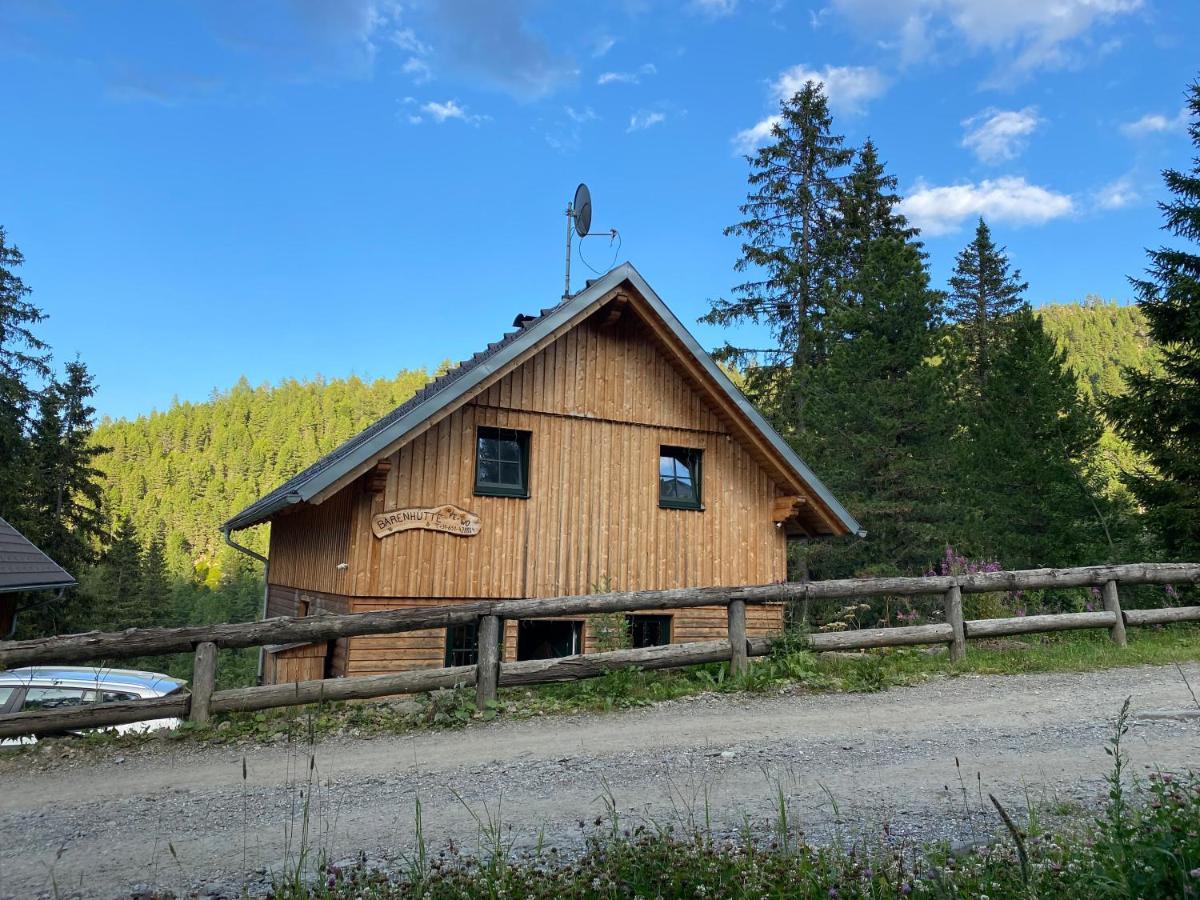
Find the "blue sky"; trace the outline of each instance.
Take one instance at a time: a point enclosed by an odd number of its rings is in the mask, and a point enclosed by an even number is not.
[[[373,377],[469,355],[505,330],[516,313],[552,304],[562,292],[565,205],[580,179],[593,189],[595,229],[618,228],[621,249],[688,326],[735,282],[736,242],[721,236],[745,194],[745,151],[763,133],[780,96],[812,76],[827,85],[837,129],[854,145],[872,136],[906,194],[905,209],[924,232],[935,282],[942,284],[976,216],[985,215],[1028,281],[1031,302],[1130,295],[1125,278],[1142,270],[1144,247],[1159,243],[1160,170],[1191,158],[1181,112],[1185,85],[1197,75],[1200,4],[1186,0],[600,0],[588,4],[526,0],[214,0],[210,2],[7,0],[0,4],[0,81],[8,87],[1,156],[0,223],[28,258],[22,274],[49,319],[41,329],[60,360],[81,354],[99,381],[98,409],[127,417],[229,386],[243,373],[254,383],[315,375]],[[582,249],[597,270],[614,260],[605,238],[593,238]],[[718,345],[720,332],[694,325],[702,344]],[[577,254],[575,287],[587,272]]]

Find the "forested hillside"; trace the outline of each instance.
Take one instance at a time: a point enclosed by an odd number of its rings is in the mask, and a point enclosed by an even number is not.
[[[1153,367],[1152,344],[1144,314],[1137,306],[1119,304],[1090,295],[1079,303],[1056,303],[1043,305],[1037,310],[1050,334],[1067,353],[1070,365],[1078,378],[1081,388],[1089,399],[1097,401],[1106,396],[1123,393],[1121,369],[1127,367],[1142,370]]]
[[[174,404],[170,409],[131,420],[103,420],[95,431],[95,442],[112,450],[96,461],[103,473],[106,507],[116,515],[128,514],[144,541],[157,533],[163,539],[169,570],[180,575],[197,566],[214,581],[221,568],[217,563],[225,553],[217,525],[406,399],[430,377],[424,369],[400,370],[393,378],[366,383],[356,377],[309,381],[288,380],[276,386],[252,387],[244,378],[226,392],[215,392],[206,402]],[[1038,309],[1048,330],[1065,350],[1085,392],[1094,400],[1102,392],[1114,393],[1120,390],[1120,366],[1143,366],[1151,353],[1143,318],[1138,308],[1089,298],[1082,303],[1053,304]],[[261,552],[266,552],[264,528],[243,534],[238,540]]]
[[[103,420],[95,430],[95,443],[110,449],[96,463],[103,473],[105,505],[115,515],[128,515],[145,542],[157,535],[163,540],[168,568],[179,575],[196,566],[211,567],[214,581],[226,551],[217,528],[222,522],[408,398],[431,377],[424,369],[401,370],[394,376],[367,383],[355,376],[344,379],[288,380],[274,386],[253,387],[243,378],[228,391],[216,392],[204,403],[174,403],[169,409],[132,420]],[[259,529],[239,535],[238,541],[266,553],[266,530]]]

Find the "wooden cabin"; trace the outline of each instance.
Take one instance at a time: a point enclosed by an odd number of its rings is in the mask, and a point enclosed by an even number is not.
[[[857,533],[859,525],[726,377],[633,267],[625,263],[536,317],[519,316],[511,333],[424,387],[410,400],[226,523],[226,533],[270,521],[266,615],[311,615],[598,592],[765,583],[786,579],[787,540]],[[474,663],[477,648],[473,626],[401,634],[357,637],[319,649],[328,676],[359,675]],[[504,623],[503,659],[528,659],[593,651],[614,623],[542,619]],[[625,625],[634,646],[719,638],[726,635],[725,609],[714,607],[630,615]],[[760,636],[782,628],[782,608],[772,605],[749,610],[748,633]],[[293,647],[280,650],[305,662],[269,665],[270,672],[314,671],[312,652]]]

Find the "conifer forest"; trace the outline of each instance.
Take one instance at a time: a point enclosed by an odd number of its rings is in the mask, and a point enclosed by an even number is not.
[[[1170,198],[1161,205],[1162,231],[1141,236],[1148,250],[1144,271],[1129,273],[1130,297],[1103,299],[1086,293],[1067,301],[1033,297],[1005,249],[1005,234],[980,219],[965,236],[947,283],[934,283],[921,236],[904,218],[885,146],[850,146],[839,134],[820,84],[810,82],[782,105],[770,141],[748,157],[747,193],[726,233],[741,245],[736,269],[703,318],[726,335],[713,357],[734,372],[746,395],[862,523],[867,537],[795,545],[792,577],[919,574],[950,565],[998,565],[1010,569],[1151,560],[1200,560],[1200,83],[1187,89],[1194,156],[1161,173]],[[59,359],[43,339],[36,285],[24,282],[19,236],[0,229],[0,514],[80,581],[62,596],[30,595],[21,599],[16,636],[254,619],[262,603],[262,566],[223,543],[220,523],[407,399],[436,372],[407,368],[370,383],[352,377],[253,385],[230,372],[231,388],[128,420],[99,419],[92,404],[97,387],[85,359]],[[267,535],[258,528],[238,540],[263,554]],[[744,347],[741,325],[771,336]]]

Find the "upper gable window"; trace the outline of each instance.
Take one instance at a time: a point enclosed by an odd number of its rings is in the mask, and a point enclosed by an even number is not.
[[[480,426],[477,431],[475,479],[475,494],[487,496],[529,497],[528,465],[529,461],[530,432],[512,429]]]
[[[660,451],[659,470],[660,506],[666,508],[689,509],[701,509],[701,473],[702,451],[698,449],[666,446],[661,446]]]

